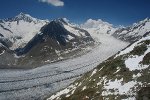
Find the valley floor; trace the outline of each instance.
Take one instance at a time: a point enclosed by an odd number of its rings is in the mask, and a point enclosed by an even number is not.
[[[96,67],[98,64],[105,60],[109,57],[113,55],[128,45],[128,43],[123,42],[114,38],[110,36],[102,35],[100,39],[101,44],[97,47],[92,50],[88,53],[82,56],[71,59],[66,60],[47,65],[37,68],[29,70],[14,70],[16,69],[11,70],[1,69],[0,72],[0,100],[14,100],[18,99],[23,100],[33,100],[37,99],[41,100],[49,95],[50,95],[61,89],[66,87],[76,79],[80,77],[80,75],[84,74],[84,73],[89,71]]]

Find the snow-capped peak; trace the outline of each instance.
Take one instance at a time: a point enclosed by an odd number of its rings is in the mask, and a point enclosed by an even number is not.
[[[17,21],[18,22],[22,20],[23,21],[31,23],[32,22],[36,24],[37,23],[41,23],[50,22],[47,20],[42,20],[35,18],[28,14],[22,13],[23,12],[20,13],[14,17],[5,19],[5,20],[2,21],[7,22],[12,22]]]
[[[137,40],[142,37],[150,34],[150,19],[148,18],[147,18],[143,20],[133,24],[132,26],[129,26],[125,28],[118,28],[118,30],[112,35],[122,40],[129,41],[129,42],[133,42]]]
[[[72,23],[66,18],[60,18],[53,20],[55,22],[61,25],[63,26],[61,27],[63,27],[69,32],[77,36],[81,37],[85,36],[85,37],[90,35],[86,30],[82,29],[79,25]],[[72,39],[72,35],[71,38],[69,39]]]
[[[150,21],[150,19],[148,17],[146,18],[142,21],[140,22],[146,22]]]
[[[54,20],[54,21],[58,22],[64,25],[67,25],[71,27],[76,27],[81,28],[80,25],[70,22],[70,20],[66,18],[59,18]]]
[[[106,25],[110,27],[114,26],[113,25],[109,23],[104,21],[101,19],[96,20],[90,19],[89,19],[83,24],[80,25],[84,28],[95,28],[99,27],[99,28],[103,26],[107,26]]]
[[[100,19],[95,20],[91,19],[88,19],[85,23],[81,24],[81,27],[89,32],[94,39],[98,41],[101,39],[102,34],[106,35],[110,35],[116,31],[116,28],[113,27],[113,25]]]
[[[62,18],[65,22],[69,23],[70,21],[66,18]]]
[[[66,18],[59,18],[54,20],[52,20],[59,23],[68,25],[69,24],[69,20]]]
[[[21,13],[16,16],[16,18],[25,18],[23,17],[33,18],[28,14],[26,14],[21,12]]]
[[[49,22],[46,20],[42,20],[32,17],[28,14],[21,13],[16,16],[11,18],[9,18],[5,19],[0,21],[0,33],[5,37],[3,38],[8,38],[11,42],[12,40],[13,46],[12,45],[11,49],[15,49],[21,46],[22,46],[27,43],[38,33],[39,33],[39,32],[41,28],[42,27]],[[18,38],[19,36],[19,40]]]
[[[146,18],[145,19],[133,24],[132,27],[137,26],[143,24],[147,22],[150,22],[150,19],[148,17]]]

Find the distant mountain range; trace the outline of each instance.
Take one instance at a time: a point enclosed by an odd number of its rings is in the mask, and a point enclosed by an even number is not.
[[[44,64],[47,62],[55,61],[65,58],[63,59],[67,58],[67,55],[67,54],[71,55],[69,57],[76,55],[77,52],[82,51],[81,49],[85,49],[87,45],[88,46],[89,46],[94,43],[94,41],[90,34],[85,30],[78,27],[72,24],[71,24],[64,19],[57,19],[52,21],[42,20],[41,20],[34,18],[27,14],[20,13],[20,14],[13,18],[10,18],[3,20],[0,21],[1,29],[0,34],[1,32],[0,38],[0,42],[3,48],[0,50],[5,52],[1,53],[0,59],[5,57],[9,58],[9,60],[5,59],[2,60],[1,65],[3,66],[7,65],[12,66],[12,64],[21,66],[24,65],[33,65],[31,66]],[[11,51],[12,52],[7,52],[7,51]],[[4,49],[4,48],[4,47],[8,49]],[[12,55],[17,55],[15,56]],[[13,61],[10,60],[12,59]]]
[[[146,36],[150,34],[150,19],[148,18],[145,19],[139,22],[135,23],[132,25],[127,27],[119,28],[113,33],[113,36],[120,39],[125,41],[134,42],[140,39],[141,37]]]
[[[87,20],[84,24],[81,24],[81,27],[88,31],[89,33],[93,33],[90,35],[93,35],[93,37],[95,37],[99,36],[103,34],[106,34],[111,35],[118,39],[123,40],[121,41],[131,42],[131,43],[136,41],[142,37],[143,36],[149,35],[150,33],[150,19],[148,18],[147,18],[143,20],[133,24],[133,25],[125,27],[120,27],[122,26],[116,27],[115,27],[111,24],[100,19],[96,20],[91,19]]]
[[[6,66],[24,66],[22,65],[29,66],[39,66],[44,64],[53,62],[68,58],[72,56],[78,55],[79,51],[82,55],[84,49],[90,46],[94,46],[95,42],[96,41],[101,42],[102,36],[105,35],[112,36],[123,41],[129,42],[133,42],[141,38],[141,37],[149,35],[150,31],[150,19],[146,19],[137,23],[133,24],[132,26],[126,27],[115,27],[111,24],[107,22],[105,22],[99,19],[100,20],[94,20],[90,19],[86,22],[80,25],[75,24],[71,23],[65,18],[56,19],[51,21],[47,20],[42,20],[35,18],[34,18],[27,14],[21,13],[20,14],[12,18],[8,18],[6,19],[0,20],[0,58],[1,60],[0,65],[5,67]]]
[[[96,20],[90,19],[88,19],[85,23],[81,24],[81,27],[87,30],[91,33],[100,34],[110,34],[110,35],[114,33],[117,29],[118,28],[113,28],[115,27],[111,24],[100,19]]]

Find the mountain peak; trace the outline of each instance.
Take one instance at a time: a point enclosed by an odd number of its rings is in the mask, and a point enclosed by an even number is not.
[[[26,14],[22,12],[20,13],[16,16],[17,18],[28,17],[33,18],[28,14]]]
[[[147,18],[146,18],[142,21],[149,21],[150,20],[148,16]]]
[[[12,19],[15,21],[22,20],[29,22],[35,21],[36,19],[32,17],[28,14],[22,13],[22,12],[16,16],[14,16],[16,17]]]
[[[145,19],[133,24],[133,26],[135,26],[148,22],[150,22],[150,19],[148,17],[146,18]]]
[[[101,28],[106,26],[111,27],[113,27],[113,25],[109,23],[104,21],[101,19],[93,20],[95,19],[88,19],[85,23],[81,24],[81,27],[86,28]]]
[[[53,21],[57,22],[68,25],[69,21],[67,18],[60,18],[53,20]]]
[[[28,14],[26,14],[22,12],[20,13],[14,17],[8,18],[3,20],[5,21],[8,22],[6,21],[12,22],[13,21],[17,21],[24,20],[26,22],[30,22],[28,23],[33,22],[35,23],[39,21],[39,20],[33,17]]]

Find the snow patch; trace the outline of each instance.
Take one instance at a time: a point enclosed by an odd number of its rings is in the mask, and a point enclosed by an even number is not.
[[[123,95],[124,94],[129,94],[129,96],[131,91],[129,90],[137,84],[137,82],[135,81],[131,81],[127,83],[123,84],[123,78],[119,80],[116,79],[115,81],[109,81],[108,83],[104,84],[104,89],[103,87],[104,91],[102,93],[103,96],[106,96],[110,94],[115,94],[115,95],[119,94]],[[116,91],[115,92],[111,92],[108,90],[112,89]]]
[[[68,39],[71,40],[75,38],[70,35],[68,35]]]
[[[0,52],[0,56],[1,55],[5,53],[5,50],[3,50],[1,54]]]
[[[138,56],[137,55],[129,58],[126,60],[125,59],[125,64],[127,68],[129,68],[130,71],[137,70],[145,69],[150,65],[143,65],[139,63],[143,60],[143,59],[146,54],[150,52],[150,48],[148,48],[146,52],[145,51],[144,55]]]
[[[56,95],[53,95],[49,98],[46,100],[52,100],[56,98],[56,96],[58,100],[59,96],[63,95],[61,94],[65,94],[69,93],[70,90],[66,88],[66,89],[63,90],[59,92],[58,91]]]
[[[116,72],[113,73],[115,74],[119,72],[121,68],[119,67],[118,66]]]
[[[94,70],[91,75],[90,77],[91,77],[96,73],[97,69],[94,69]]]
[[[122,51],[118,54],[115,56],[115,58],[122,55],[126,54],[130,52],[135,48],[133,47],[140,45],[139,43],[145,40],[150,40],[150,36],[146,36],[148,37],[144,37],[138,41],[134,43],[129,47]]]
[[[82,89],[83,92],[86,88],[86,87],[85,85]]]
[[[134,75],[136,74],[133,74],[133,79],[137,78],[143,75],[140,74],[142,73],[137,73],[139,74]]]
[[[75,29],[72,27],[68,25],[64,25],[66,24],[62,25],[65,26],[63,27],[69,31],[69,32],[74,34],[80,37],[83,36],[85,36],[85,33]]]

